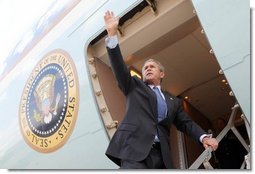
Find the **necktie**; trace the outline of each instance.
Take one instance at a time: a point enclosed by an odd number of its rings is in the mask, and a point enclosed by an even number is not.
[[[153,87],[153,91],[154,91],[157,97],[157,101],[158,117],[158,121],[160,121],[165,118],[167,110],[167,106],[165,101],[161,95],[161,94],[158,88],[157,87]]]

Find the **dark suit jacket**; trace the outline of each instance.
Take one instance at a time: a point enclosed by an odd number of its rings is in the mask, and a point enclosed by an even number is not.
[[[118,44],[116,48],[112,49],[107,48],[109,57],[116,80],[117,79],[119,87],[126,97],[126,111],[125,116],[111,140],[108,147],[106,154],[110,159],[120,166],[121,159],[138,161],[142,161],[147,157],[151,149],[155,136],[158,131],[163,159],[166,167],[168,168],[172,168],[171,155],[169,142],[170,128],[172,123],[181,131],[186,133],[194,139],[194,140],[199,142],[199,137],[206,132],[201,129],[197,124],[192,121],[183,109],[181,101],[177,98],[166,93],[164,93],[168,109],[167,117],[159,123],[157,119],[157,101],[155,93],[140,79],[136,77],[131,77],[130,73],[123,60]]]

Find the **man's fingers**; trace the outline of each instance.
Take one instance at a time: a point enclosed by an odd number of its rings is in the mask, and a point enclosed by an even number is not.
[[[205,140],[203,144],[204,148],[206,149],[210,146],[211,147],[213,151],[217,150],[218,146],[218,143],[216,139],[214,138],[212,138],[208,139],[210,138],[206,139]]]
[[[105,13],[104,17],[110,17],[108,18],[114,17],[114,13],[111,11],[107,10]]]
[[[105,15],[109,16],[110,15],[110,11],[108,9],[105,14]]]
[[[207,149],[208,147],[208,145],[204,144],[204,148]]]
[[[108,11],[106,12],[105,13],[104,18],[105,22],[108,22],[106,23],[111,22],[117,22],[118,24],[119,18],[120,17],[115,17],[113,12]]]
[[[109,36],[113,36],[117,34],[117,30],[119,22],[119,17],[115,17],[114,13],[111,11],[107,10],[105,13],[104,17],[105,27],[107,31],[108,35]]]
[[[111,15],[110,16],[110,11],[109,10],[105,12],[104,18],[105,20],[109,19]]]

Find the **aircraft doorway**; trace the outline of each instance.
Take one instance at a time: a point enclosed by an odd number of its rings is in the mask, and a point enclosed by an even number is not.
[[[146,59],[153,58],[161,62],[166,70],[166,77],[162,84],[163,89],[170,93],[183,99],[184,108],[192,118],[196,122],[204,129],[207,130],[216,137],[220,132],[221,127],[218,121],[221,120],[227,125],[237,101],[235,97],[231,95],[231,89],[226,78],[221,72],[220,67],[197,17],[191,2],[187,1],[176,0],[174,1],[157,1],[156,13],[152,11],[150,6],[144,1],[139,5],[121,18],[120,29],[120,45],[124,59],[127,65],[141,74],[141,70],[143,63]],[[88,57],[87,63],[90,70],[92,85],[94,89],[96,101],[110,139],[114,133],[118,124],[122,121],[125,111],[125,98],[118,88],[116,81],[112,73],[109,61],[107,55],[104,41],[106,36],[104,31],[91,42],[87,51]],[[179,157],[174,159],[174,164],[176,168],[185,169],[192,165],[203,151],[203,146],[201,148],[190,139],[182,134],[172,127],[170,141],[174,157]],[[239,130],[242,137],[246,144],[250,144],[249,137],[246,132],[245,124],[241,117],[242,113],[241,108],[235,108],[235,116],[232,122]],[[213,168],[222,168],[223,162],[219,164],[219,155],[213,153],[210,161]],[[244,148],[244,155],[250,149]],[[238,159],[244,162],[243,156]],[[235,140],[237,137],[231,135]],[[205,168],[201,164],[200,168]]]

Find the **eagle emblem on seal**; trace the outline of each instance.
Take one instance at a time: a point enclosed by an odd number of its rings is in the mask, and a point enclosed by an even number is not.
[[[53,117],[57,115],[57,109],[60,98],[61,97],[59,93],[58,92],[56,96],[54,96],[54,86],[56,77],[52,74],[48,74],[40,80],[33,94],[34,94],[36,105],[39,112],[37,112],[37,110],[34,110],[34,118],[37,122],[41,123],[48,124],[51,122]]]

